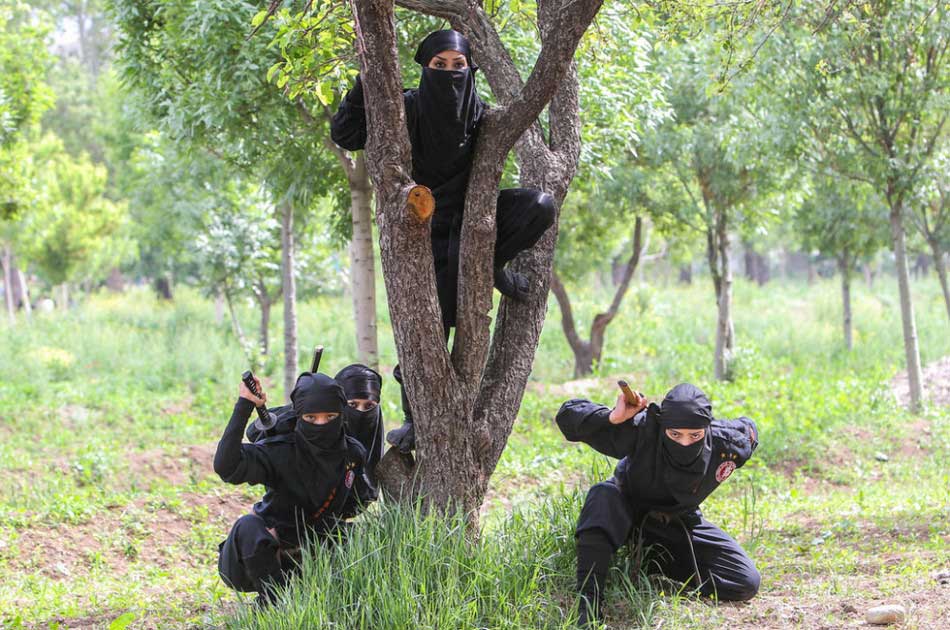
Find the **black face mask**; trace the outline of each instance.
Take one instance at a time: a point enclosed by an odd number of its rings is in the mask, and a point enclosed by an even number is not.
[[[343,436],[343,421],[342,416],[338,416],[333,420],[323,425],[312,424],[298,419],[295,430],[299,438],[306,442],[306,444],[320,450],[330,450],[338,447]]]
[[[687,446],[684,446],[671,439],[663,433],[663,447],[667,459],[670,464],[678,468],[689,469],[697,460],[702,455],[706,442],[705,438]]]
[[[472,137],[480,108],[479,101],[475,91],[475,81],[474,70],[468,68],[461,70],[441,70],[425,67],[422,71],[418,93],[419,123],[425,131],[422,138],[425,144],[424,148],[426,155],[451,157],[461,149],[466,148]]]

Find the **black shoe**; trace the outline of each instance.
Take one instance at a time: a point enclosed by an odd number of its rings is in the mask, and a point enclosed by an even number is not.
[[[388,432],[386,438],[389,443],[401,453],[408,454],[415,449],[414,424],[411,422],[405,422],[403,425]]]
[[[527,277],[520,273],[511,271],[506,268],[495,268],[494,273],[494,286],[505,296],[519,302],[525,302],[530,295],[530,287]]]

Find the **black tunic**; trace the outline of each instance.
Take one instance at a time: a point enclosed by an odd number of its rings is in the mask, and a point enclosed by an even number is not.
[[[318,535],[323,534],[332,529],[340,519],[355,516],[366,503],[375,499],[375,490],[364,475],[365,449],[353,438],[346,436],[334,450],[326,452],[326,466],[306,467],[299,461],[300,455],[295,446],[296,432],[283,433],[252,444],[242,443],[242,435],[254,405],[241,397],[235,405],[231,418],[218,445],[214,460],[214,471],[227,483],[263,484],[266,489],[264,497],[254,505],[253,512],[262,518],[269,527],[276,529],[281,544],[294,547],[300,543],[305,528]]]
[[[572,399],[563,404],[556,418],[559,427],[567,440],[584,442],[602,454],[621,459],[615,470],[615,479],[630,503],[642,514],[654,510],[671,514],[685,514],[693,512],[735,469],[741,467],[751,456],[758,444],[757,428],[754,422],[746,417],[730,420],[713,419],[709,433],[712,453],[705,473],[695,486],[688,488],[671,488],[667,480],[667,468],[662,447],[663,435],[657,415],[659,407],[653,404],[633,418],[621,424],[611,424],[608,418],[610,411],[608,407],[580,399]]]

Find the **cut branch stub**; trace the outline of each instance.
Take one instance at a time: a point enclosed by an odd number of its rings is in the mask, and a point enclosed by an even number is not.
[[[407,197],[407,206],[411,214],[419,221],[424,223],[431,218],[435,210],[435,200],[430,189],[422,185],[415,185],[409,191]]]

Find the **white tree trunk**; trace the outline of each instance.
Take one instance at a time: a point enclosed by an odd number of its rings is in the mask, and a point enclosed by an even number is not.
[[[378,365],[378,352],[375,283],[375,270],[371,200],[371,185],[366,166],[364,154],[360,153],[353,161],[353,168],[349,175],[352,227],[353,233],[349,248],[350,262],[351,287],[357,339],[357,360],[375,369]]]
[[[215,324],[219,326],[223,323],[224,319],[225,300],[222,292],[218,290],[215,295],[214,306],[214,310]]]
[[[295,257],[294,246],[293,224],[294,204],[288,200],[284,200],[281,204],[282,285],[283,289],[284,323],[284,394],[287,402],[297,377],[298,363],[298,351],[296,305],[296,289],[294,273],[294,261]]]
[[[891,233],[896,261],[906,359],[906,363],[910,393],[910,409],[914,412],[920,411],[923,399],[922,378],[916,327],[910,288],[910,282],[906,255],[905,236],[902,219],[902,209],[899,205],[892,208],[890,214]]]
[[[21,292],[22,302],[22,306],[27,317],[31,317],[32,311],[32,307],[26,275],[23,270],[18,267],[16,271],[18,282]]]
[[[727,226],[727,220],[725,210],[717,211],[717,243],[719,263],[721,276],[717,315],[717,322],[714,365],[714,375],[717,380],[723,380],[727,378],[730,358],[734,349],[734,329],[731,314],[731,301],[732,277],[729,236]]]
[[[841,284],[843,311],[843,330],[846,349],[850,352],[853,348],[852,319],[851,293],[850,288],[851,270],[848,258],[847,252],[843,252],[838,259],[839,270],[841,275]]]
[[[9,244],[4,243],[2,253],[0,256],[0,265],[2,263],[4,295],[6,308],[9,320],[11,324],[15,323],[15,310],[13,298],[13,286],[11,269],[12,265],[12,251]]]
[[[69,306],[69,287],[68,283],[64,282],[59,286],[60,298],[60,309],[64,311],[68,310]]]

